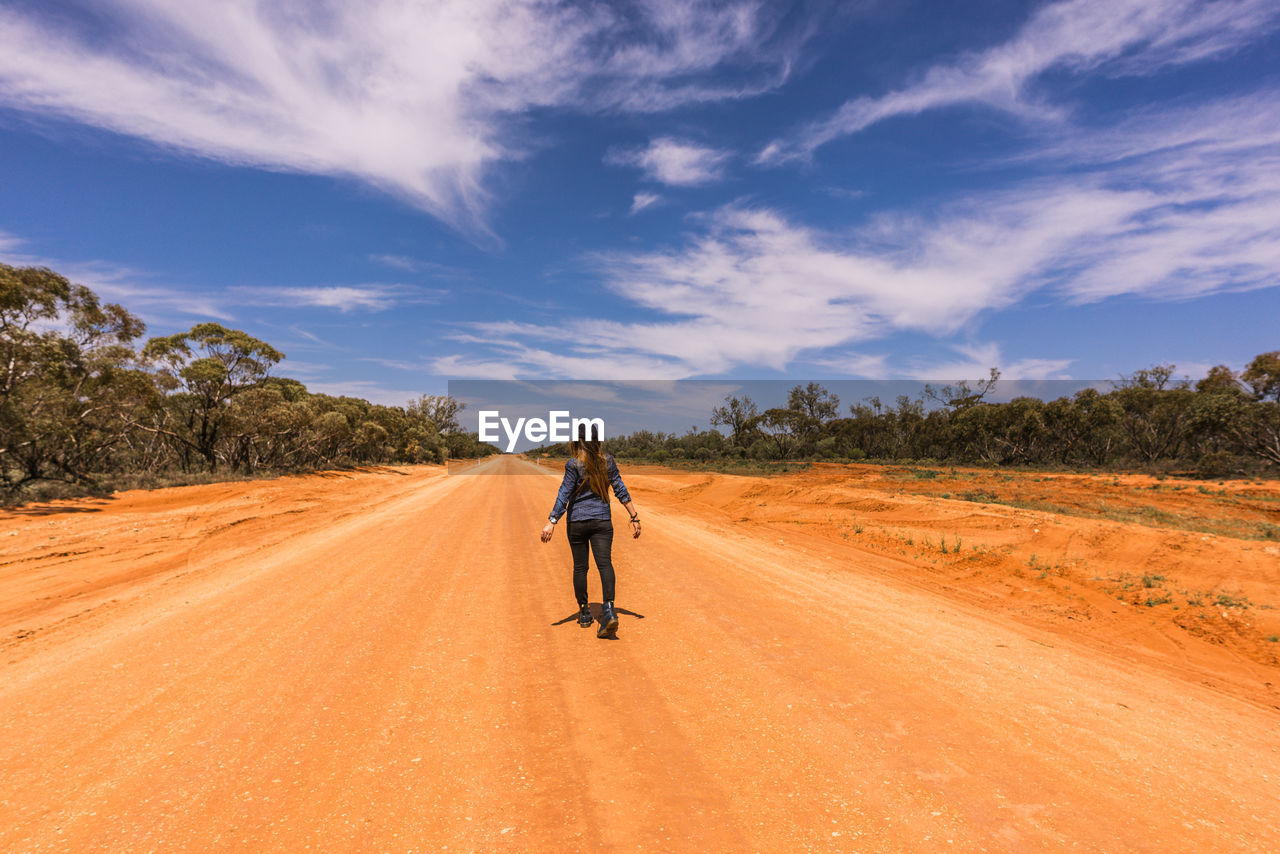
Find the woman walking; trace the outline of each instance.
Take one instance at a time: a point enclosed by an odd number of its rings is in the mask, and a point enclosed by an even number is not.
[[[629,514],[634,539],[642,534],[639,518],[613,457],[604,454],[599,438],[587,438],[586,425],[579,425],[578,438],[571,442],[571,459],[566,462],[564,476],[553,509],[541,534],[542,543],[550,542],[558,521],[567,514],[567,538],[572,552],[574,592],[579,606],[578,624],[585,628],[592,624],[593,618],[588,606],[588,550],[593,554],[602,584],[602,605],[597,636],[603,638],[615,638],[619,620],[614,610],[615,575],[611,560],[613,533],[608,493],[610,487]]]

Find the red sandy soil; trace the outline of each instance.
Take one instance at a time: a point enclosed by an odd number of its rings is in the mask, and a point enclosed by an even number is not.
[[[1280,850],[1280,642],[1280,545],[1266,538],[1280,507],[1277,485],[1155,481],[1150,479],[827,466],[797,475],[746,477],[623,469],[646,528],[632,541],[617,510],[620,638],[607,642],[576,626],[563,530],[546,546],[536,539],[559,479],[516,458],[494,458],[465,475],[420,466],[118,494],[110,500],[65,502],[0,514],[0,851],[523,851],[566,850],[815,851]]]
[[[846,544],[863,553],[895,559],[881,568],[894,578],[973,603],[1127,658],[1137,657],[1275,708],[1280,708],[1280,524],[1280,482],[1171,481],[1142,475],[1082,475],[869,465],[817,465],[809,472],[764,478],[682,474],[654,486],[676,499],[722,510],[724,520],[757,530],[764,524],[785,536],[798,531]]]

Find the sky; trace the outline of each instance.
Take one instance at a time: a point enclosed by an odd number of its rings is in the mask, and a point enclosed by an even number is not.
[[[362,3],[151,0],[0,0],[0,262],[51,267],[135,312],[160,336],[212,319],[263,339],[288,355],[274,373],[300,379],[312,390],[394,404],[446,391],[449,380],[980,379],[994,366],[1010,379],[1096,380],[1167,362],[1194,379],[1216,363],[1238,368],[1280,343],[1280,4],[1270,0],[1064,0],[1040,2],[673,0],[368,0]]]

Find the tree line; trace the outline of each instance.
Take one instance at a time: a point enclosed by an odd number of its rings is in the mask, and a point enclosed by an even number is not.
[[[610,452],[621,458],[659,462],[686,460],[708,463],[754,460],[927,461],[986,466],[1021,466],[1108,469],[1187,470],[1208,477],[1272,472],[1280,466],[1280,350],[1258,355],[1238,374],[1225,366],[1214,367],[1199,382],[1174,378],[1174,365],[1157,365],[1113,381],[1109,390],[1087,388],[1050,401],[1024,395],[1002,403],[986,401],[1000,377],[996,368],[981,382],[925,387],[917,397],[900,396],[891,404],[874,397],[852,403],[841,411],[839,397],[817,382],[791,388],[785,406],[762,409],[748,396],[729,396],[710,413],[711,430],[692,429],[683,435],[644,430],[608,439]]]
[[[89,289],[45,268],[0,266],[0,502],[11,503],[38,495],[51,483],[69,485],[80,491],[100,493],[122,485],[150,485],[195,474],[303,471],[358,464],[435,462],[495,452],[458,427],[460,403],[448,396],[422,396],[404,407],[378,405],[359,398],[312,393],[299,381],[270,374],[286,356],[268,343],[216,323],[198,323],[186,332],[143,340],[146,324],[119,304],[105,304]]]
[[[271,375],[285,355],[266,342],[216,323],[199,323],[183,333],[146,339],[144,322],[118,304],[104,304],[91,290],[45,268],[0,265],[0,502],[11,503],[39,496],[50,482],[90,492],[224,475],[300,471],[359,464],[436,462],[498,452],[458,426],[461,403],[448,396],[423,396],[403,406],[380,406],[359,398],[312,393],[298,380]],[[1026,396],[999,403],[986,400],[1000,379],[997,370],[983,381],[925,388],[918,397],[900,396],[890,404],[873,397],[842,406],[837,395],[813,381],[791,388],[784,406],[762,409],[748,396],[729,396],[709,414],[712,428],[679,435],[645,430],[609,439],[610,451],[622,458],[662,462],[686,460],[707,463],[759,460],[929,461],[983,465],[1193,470],[1205,476],[1268,472],[1280,467],[1280,350],[1258,355],[1239,373],[1218,365],[1197,382],[1175,378],[1173,365],[1157,365],[1113,381],[1110,391],[1086,388],[1051,401]]]

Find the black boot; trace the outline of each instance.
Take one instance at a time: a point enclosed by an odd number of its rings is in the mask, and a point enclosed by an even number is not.
[[[579,613],[577,619],[579,625],[584,628],[591,626],[594,620],[588,605],[586,604],[581,604]]]
[[[619,622],[612,602],[606,602],[602,604],[600,619],[600,625],[597,631],[598,638],[616,638],[616,632]]]

